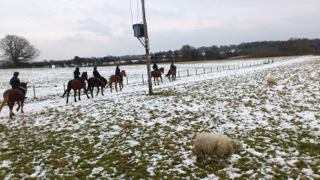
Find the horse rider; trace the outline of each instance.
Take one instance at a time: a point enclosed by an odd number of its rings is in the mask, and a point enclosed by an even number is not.
[[[94,77],[99,79],[100,82],[101,80],[101,85],[104,86],[105,84],[103,83],[107,82],[105,78],[101,76],[99,72],[98,73],[97,68],[95,65],[94,69],[93,74]]]
[[[119,65],[116,66],[115,75],[118,75],[121,79],[122,82],[122,74],[121,76]]]
[[[157,65],[156,62],[154,62],[153,67],[153,69],[159,73],[159,75],[161,75],[161,71],[159,70]]]
[[[76,67],[75,71],[74,72],[74,79],[78,80],[82,83],[82,87],[85,88],[84,85],[84,81],[81,77],[80,79],[80,74],[79,67]]]
[[[173,63],[173,61],[170,66],[170,69],[176,71],[176,67]]]
[[[27,97],[25,97],[26,93],[26,89],[20,86],[20,81],[18,77],[19,76],[19,72],[14,72],[13,76],[10,81],[10,85],[12,86],[12,89],[17,89],[21,91],[24,99]]]

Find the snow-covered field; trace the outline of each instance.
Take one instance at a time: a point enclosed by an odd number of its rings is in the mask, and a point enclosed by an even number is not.
[[[72,78],[73,68],[53,69],[19,69],[21,81],[29,82],[28,97],[24,109],[25,113],[16,112],[15,119],[9,120],[9,108],[5,106],[0,114],[0,179],[19,179],[24,178],[47,179],[140,179],[250,179],[320,179],[320,93],[319,76],[320,56],[305,56],[301,57],[275,58],[274,64],[261,64],[263,60],[202,62],[176,64],[181,76],[173,83],[164,78],[164,83],[153,87],[154,94],[149,96],[146,81],[146,66],[121,66],[127,73],[128,79],[122,92],[111,92],[107,89],[104,96],[99,95],[91,99],[81,96],[82,101],[74,102],[71,95],[67,106],[64,98],[60,98],[63,92],[63,84]],[[203,132],[213,132],[227,135],[232,138],[240,140],[245,145],[245,151],[234,153],[225,165],[220,165],[213,159],[203,162],[201,158],[188,159],[196,134]],[[0,70],[0,94],[9,88],[8,82],[15,70]],[[98,67],[99,72],[106,77],[114,73],[114,67]],[[278,86],[267,86],[266,79],[271,76],[278,80]],[[251,63],[257,66],[241,68],[243,64]],[[80,68],[81,72],[87,70],[91,76],[92,68]],[[33,98],[33,86],[36,86],[36,98]],[[169,64],[159,64],[167,71]],[[226,70],[217,72],[217,66],[221,71],[223,65]],[[146,83],[142,85],[142,75]]]

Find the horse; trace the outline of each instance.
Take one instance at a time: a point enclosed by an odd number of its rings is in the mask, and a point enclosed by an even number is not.
[[[79,80],[75,79],[69,81],[68,84],[67,90],[65,91],[62,97],[67,93],[67,98],[66,103],[68,103],[68,100],[69,94],[72,88],[74,91],[74,102],[77,102],[76,97],[77,90],[79,90],[79,96],[78,94],[79,98],[77,99],[82,100],[80,99],[81,89],[83,88],[88,99],[90,99],[87,93],[87,91],[85,87],[86,87],[86,83],[85,80],[88,80],[87,72],[83,72],[81,77],[80,78],[84,80],[84,87],[83,87],[81,82]]]
[[[122,90],[123,86],[123,80],[121,80],[121,78],[117,75],[112,75],[109,80],[109,85],[107,86],[110,86],[110,92],[112,92],[112,83],[115,83],[115,87],[116,91],[118,91],[117,88],[117,83],[119,83],[120,92]],[[124,70],[123,69],[120,73],[122,77],[126,77],[126,74]]]
[[[152,71],[151,72],[151,79],[153,76],[154,80],[154,84],[156,85],[155,78],[157,78],[158,86],[159,84],[159,78],[158,80],[159,76],[161,78],[161,82],[163,83],[162,76],[161,76],[163,72],[164,74],[164,68],[162,67],[160,68],[159,69],[161,73],[159,75],[159,72],[154,70]]]
[[[93,94],[92,92],[95,86],[96,88],[97,86],[97,92],[96,96],[98,95],[100,88],[98,87],[101,87],[101,92],[102,96],[104,96],[103,92],[103,88],[108,84],[108,81],[104,79],[99,80],[99,79],[95,77],[92,77],[88,79],[87,82],[88,83],[87,92],[89,89],[91,93],[91,97],[93,98]],[[103,81],[103,85],[102,83]]]
[[[25,98],[24,97],[20,91],[16,88],[12,89],[9,89],[5,91],[3,95],[4,99],[0,106],[0,112],[6,103],[7,103],[10,109],[10,119],[12,119],[12,116],[16,114],[13,113],[13,107],[15,102],[17,102],[18,106],[16,110],[17,111],[19,111],[20,107],[20,102],[21,104],[21,113],[24,113],[23,108]],[[27,91],[27,83],[21,81],[20,86],[26,89]]]
[[[176,71],[173,69],[171,69],[167,72],[169,73],[165,76],[168,77],[170,82],[176,80]],[[171,74],[171,79],[170,77]]]

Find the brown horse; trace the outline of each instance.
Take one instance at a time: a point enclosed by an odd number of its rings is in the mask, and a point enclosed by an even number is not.
[[[117,88],[117,83],[119,83],[120,92],[122,90],[123,86],[123,78],[121,81],[121,78],[117,75],[112,75],[109,80],[109,85],[107,86],[110,86],[110,92],[112,92],[112,83],[115,83],[115,87],[116,91],[118,91]],[[124,70],[122,70],[121,73],[120,73],[122,77],[126,77],[126,74]]]
[[[24,102],[24,98],[22,94],[18,89],[14,88],[15,89],[10,89],[5,91],[3,95],[4,99],[0,106],[0,112],[6,103],[7,103],[10,109],[10,119],[12,119],[12,116],[16,114],[13,113],[13,107],[15,102],[19,103],[18,104],[18,109],[17,107],[16,111],[19,111],[20,107],[20,102],[21,104],[21,113],[24,113],[23,108]],[[22,82],[21,81],[20,86],[26,89],[27,91],[27,83]]]
[[[108,81],[104,79],[99,80],[98,78],[92,77],[88,79],[87,82],[88,83],[87,92],[89,89],[91,93],[91,97],[93,98],[93,94],[92,92],[95,86],[96,88],[97,86],[97,92],[96,96],[98,95],[100,88],[98,87],[101,87],[101,92],[102,96],[104,96],[103,92],[103,88],[107,85]]]
[[[81,100],[80,98],[81,90],[83,88],[88,99],[90,99],[87,93],[87,91],[85,87],[86,87],[86,83],[85,80],[87,80],[88,79],[87,72],[83,72],[81,77],[80,78],[84,80],[84,85],[83,87],[82,84],[79,80],[74,79],[69,81],[68,84],[67,90],[64,93],[62,97],[67,93],[67,99],[66,103],[68,103],[68,100],[69,94],[72,88],[74,91],[74,102],[77,102],[76,98],[77,90],[79,90],[78,99]]]
[[[168,77],[170,82],[176,80],[176,71],[173,69],[171,69],[167,72],[169,73],[165,76]]]
[[[154,80],[154,84],[156,85],[155,79],[157,78],[158,86],[159,84],[159,78],[158,80],[159,76],[161,78],[161,82],[163,83],[162,76],[161,76],[163,72],[164,74],[164,68],[162,67],[160,68],[159,69],[161,73],[159,75],[159,72],[154,70],[152,71],[151,72],[151,79],[153,76]]]

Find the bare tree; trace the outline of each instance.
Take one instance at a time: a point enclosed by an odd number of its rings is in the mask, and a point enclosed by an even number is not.
[[[14,35],[8,35],[3,39],[1,39],[0,44],[0,49],[4,50],[4,54],[1,56],[2,60],[12,62],[14,67],[19,67],[19,66],[22,62],[26,62],[30,61],[34,59],[40,55],[40,51],[37,49],[32,45],[30,45],[29,41],[22,37],[21,37]]]

